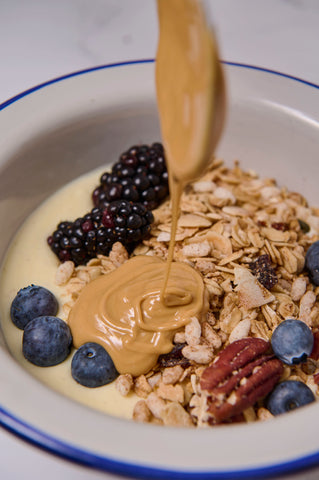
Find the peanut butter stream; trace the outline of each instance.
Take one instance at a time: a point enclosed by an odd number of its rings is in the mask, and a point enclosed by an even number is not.
[[[171,351],[174,333],[188,323],[193,316],[200,318],[207,310],[205,290],[200,274],[186,264],[173,262],[174,245],[178,218],[180,198],[185,185],[199,176],[208,164],[221,133],[224,117],[224,87],[222,71],[218,60],[217,49],[213,34],[207,25],[201,3],[195,0],[157,0],[160,32],[156,64],[156,83],[162,135],[168,162],[169,183],[172,202],[172,224],[168,258],[167,262],[155,257],[140,256],[132,258],[113,272],[97,279],[86,286],[70,313],[68,322],[72,331],[74,345],[78,347],[89,341],[100,343],[110,353],[118,372],[139,375],[145,373],[155,366],[159,355]]]
[[[163,301],[165,301],[165,290],[173,258],[180,200],[185,185],[202,175],[211,160],[222,131],[225,117],[225,93],[223,73],[219,60],[217,45],[213,31],[207,24],[203,8],[199,0],[157,0],[160,32],[156,61],[156,78],[157,100],[160,117],[161,129],[167,160],[170,193],[172,204],[172,222],[166,275],[162,292]]]

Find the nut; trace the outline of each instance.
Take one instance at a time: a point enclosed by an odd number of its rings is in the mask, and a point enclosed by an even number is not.
[[[179,427],[193,427],[194,425],[192,421],[191,417],[186,411],[180,404],[176,402],[172,402],[166,406],[162,413],[164,425]]]
[[[71,261],[67,261],[59,265],[57,270],[55,280],[57,285],[63,285],[67,283],[70,279],[71,278],[74,271],[75,266],[73,262]]]
[[[168,385],[170,384],[174,384],[179,381],[184,372],[184,370],[180,365],[176,365],[172,367],[168,367],[163,370],[162,379],[164,384]]]
[[[131,390],[133,386],[133,380],[132,375],[128,374],[122,374],[116,379],[115,383],[115,387],[119,393],[123,396],[127,396]]]
[[[178,385],[167,385],[163,383],[160,383],[156,393],[161,399],[182,403],[184,402],[184,391],[181,385],[177,384]]]
[[[145,401],[146,400],[139,400],[135,405],[133,412],[133,420],[140,422],[144,422],[146,423],[150,421],[152,415]]]
[[[190,346],[185,346],[182,351],[183,355],[189,360],[196,363],[203,364],[209,364],[211,361],[213,357],[213,350],[210,346],[202,345],[193,345],[195,346],[188,345]]]
[[[185,327],[185,339],[187,344],[193,346],[198,345],[200,342],[201,330],[201,326],[197,318],[196,317],[192,317],[190,321]]]
[[[234,342],[226,347],[212,364],[204,370],[200,382],[200,386],[207,394],[208,411],[212,418],[212,422],[218,423],[240,414],[270,392],[278,381],[283,371],[283,366],[281,362],[272,355],[267,353],[270,346],[269,342],[259,338],[245,338]]]

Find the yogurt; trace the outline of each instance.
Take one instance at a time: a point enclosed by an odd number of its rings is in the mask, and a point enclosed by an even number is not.
[[[59,262],[46,243],[46,238],[56,227],[59,222],[64,219],[75,219],[91,209],[91,194],[102,171],[96,170],[75,180],[58,191],[34,211],[21,227],[11,244],[2,268],[2,272],[0,280],[0,303],[1,325],[8,348],[21,366],[42,382],[64,395],[84,404],[106,413],[125,418],[132,418],[132,410],[138,398],[133,392],[124,398],[116,389],[114,383],[94,389],[82,386],[73,380],[71,373],[71,366],[72,352],[67,360],[60,364],[52,367],[37,367],[26,360],[22,353],[22,341],[23,331],[14,326],[10,318],[10,309],[11,303],[19,289],[31,284],[40,285],[49,289],[58,299],[60,307],[65,300],[63,296],[63,287],[56,286],[55,277]],[[61,307],[57,315],[64,319]]]

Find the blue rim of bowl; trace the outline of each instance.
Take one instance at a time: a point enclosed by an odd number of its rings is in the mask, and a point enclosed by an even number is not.
[[[55,78],[30,88],[7,100],[0,105],[0,111],[7,107],[13,103],[30,94],[45,87],[58,82],[77,76],[100,70],[125,66],[138,64],[155,63],[155,59],[142,59],[108,64],[77,71],[61,76]],[[319,85],[305,80],[295,76],[290,75],[274,70],[247,64],[228,61],[221,61],[223,64],[267,73],[293,80],[316,89],[319,89]]]
[[[319,464],[319,452],[301,457],[295,460],[249,469],[214,471],[188,471],[164,469],[157,467],[151,467],[130,463],[122,462],[86,451],[49,435],[27,423],[0,406],[0,424],[4,429],[30,444],[61,458],[94,469],[135,478],[146,479],[152,478],[157,479],[214,480],[262,478],[311,468]],[[70,78],[100,70],[140,64],[154,63],[155,59],[143,59],[102,65],[78,71],[55,78],[28,89],[0,104],[0,111],[21,99],[43,88]],[[221,61],[226,65],[258,71],[292,80],[319,90],[319,85],[307,81],[297,77],[273,70],[257,66],[227,61]]]

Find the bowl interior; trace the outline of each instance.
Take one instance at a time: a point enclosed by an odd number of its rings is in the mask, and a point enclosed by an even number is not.
[[[101,165],[112,164],[125,149],[137,143],[149,143],[160,140],[160,133],[153,79],[153,64],[135,64],[115,68],[95,71],[65,79],[37,90],[4,108],[0,115],[0,124],[3,134],[0,144],[0,223],[5,226],[0,239],[0,259],[4,256],[9,243],[22,221],[40,202],[70,180]],[[319,106],[318,92],[315,88],[287,77],[234,65],[225,65],[229,99],[227,126],[217,152],[229,165],[237,158],[244,168],[252,169],[264,176],[276,178],[280,184],[304,194],[310,203],[319,204],[318,196]],[[209,471],[233,469],[242,470],[249,467],[257,468],[274,463],[286,465],[288,461],[319,450],[319,441],[306,442],[299,450],[286,448],[278,454],[279,437],[267,451],[253,456],[239,452],[231,461],[222,449],[227,445],[227,452],[241,434],[230,435],[231,429],[226,429],[217,440],[215,432],[202,432],[205,443],[210,434],[217,450],[212,456],[210,450],[203,446],[200,460],[193,461],[181,450],[174,459],[168,448],[171,439],[185,442],[179,432],[154,433],[153,427],[129,425],[125,422],[95,413],[62,398],[28,377],[10,357],[2,343],[0,352],[8,366],[7,374],[0,374],[0,381],[9,383],[3,406],[19,417],[66,442],[77,443],[77,420],[86,416],[82,428],[89,429],[89,425],[98,425],[96,439],[82,439],[78,448],[86,448],[108,458],[117,456],[118,452],[107,445],[102,446],[103,439],[102,426],[116,428],[128,436],[127,443],[139,432],[145,455],[137,454],[135,447],[127,455],[128,445],[122,446],[121,461],[154,464],[179,470],[192,469]],[[157,453],[146,457],[148,434],[157,436],[157,441],[168,442],[161,460]],[[49,405],[65,413],[64,426],[48,420],[47,409]],[[21,406],[18,398],[21,387],[16,383],[20,381],[31,388],[28,394],[29,402],[35,400],[33,406]],[[263,429],[268,440],[272,434],[269,426],[252,426],[247,435],[247,442],[253,448],[255,434]],[[190,438],[188,450],[196,445],[198,434],[187,432],[185,438]],[[294,430],[289,419],[277,422],[290,433]],[[311,418],[310,409],[318,414],[317,405],[295,415]],[[38,394],[47,400],[45,409],[40,407]],[[73,419],[69,420],[67,413],[72,407]],[[10,370],[16,380],[8,382]],[[73,422],[67,434],[68,420]],[[303,425],[303,418],[293,425]],[[40,413],[35,421],[37,405]]]
[[[41,95],[36,99],[43,111],[47,110],[45,124],[40,126],[41,120],[36,117],[31,130],[19,140],[19,126],[16,127],[17,137],[11,147],[10,155],[0,154],[0,219],[6,218],[6,229],[0,240],[0,257],[4,252],[10,238],[27,215],[44,199],[70,180],[101,165],[112,164],[125,149],[134,144],[151,142],[160,139],[160,130],[154,89],[153,85],[147,85],[143,97],[135,98],[126,92],[126,104],[116,91],[110,106],[105,98],[99,104],[98,91],[93,103],[92,97],[79,99],[76,113],[72,105],[68,113],[63,105],[64,97],[59,99],[59,108],[53,121],[49,119],[50,109],[45,107],[46,96],[42,90],[35,92],[19,101],[33,102],[32,95]],[[316,177],[318,173],[316,160],[319,145],[318,120],[314,115],[316,105],[310,103],[316,100],[315,89],[291,79],[266,73],[257,69],[249,71],[250,80],[247,85],[247,69],[225,65],[229,98],[227,122],[223,137],[216,153],[229,164],[238,159],[244,168],[252,169],[262,176],[276,178],[280,184],[305,194],[310,203],[318,203]],[[289,85],[300,91],[293,105],[285,99]],[[12,104],[5,108],[11,109],[19,105]],[[89,111],[85,102],[92,102]],[[1,112],[5,121],[6,109]],[[5,133],[1,139],[5,143]],[[15,213],[8,217],[7,212]],[[149,75],[145,82],[151,81]]]

